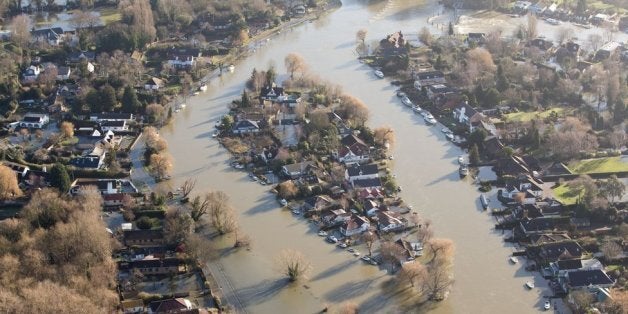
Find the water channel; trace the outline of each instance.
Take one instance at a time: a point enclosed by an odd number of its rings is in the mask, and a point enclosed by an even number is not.
[[[459,180],[455,158],[462,153],[458,148],[445,141],[438,127],[429,127],[408,109],[400,104],[389,81],[376,79],[369,68],[359,63],[354,52],[356,31],[361,28],[368,28],[368,38],[373,41],[397,30],[415,34],[439,8],[436,3],[413,0],[391,0],[369,5],[368,1],[346,0],[341,8],[315,21],[282,32],[257,49],[256,53],[236,64],[236,71],[212,81],[208,91],[187,101],[188,107],[176,115],[174,123],[162,130],[175,160],[174,181],[179,183],[189,177],[198,178],[197,190],[218,189],[228,193],[239,212],[242,227],[255,240],[251,251],[234,251],[226,249],[232,242],[218,243],[217,261],[212,269],[219,272],[218,277],[229,282],[224,292],[234,288],[238,296],[228,296],[244,306],[249,313],[316,313],[326,305],[352,301],[360,305],[360,313],[394,313],[420,311],[407,308],[400,300],[385,293],[382,286],[390,277],[382,270],[366,264],[318,238],[314,227],[295,217],[288,211],[282,211],[267,187],[251,182],[246,173],[232,169],[228,164],[229,155],[211,136],[215,121],[226,112],[226,105],[242,92],[244,83],[254,67],[264,69],[271,63],[284,75],[283,59],[288,53],[297,52],[306,59],[311,69],[325,79],[342,86],[345,91],[363,100],[371,111],[371,126],[389,125],[394,128],[397,138],[394,167],[399,182],[404,188],[403,197],[422,215],[432,220],[438,237],[452,238],[456,246],[455,267],[455,285],[448,299],[429,311],[436,313],[529,313],[541,311],[544,293],[548,293],[543,280],[524,270],[522,264],[512,265],[507,262],[513,249],[505,245],[500,234],[493,230],[494,220],[479,209],[478,192],[471,184]],[[293,248],[304,252],[311,260],[314,267],[310,281],[296,286],[286,286],[274,268],[274,257],[282,248]],[[540,288],[528,292],[522,284],[533,279]]]

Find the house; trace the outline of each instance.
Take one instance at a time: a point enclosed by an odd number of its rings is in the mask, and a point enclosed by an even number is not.
[[[305,162],[301,162],[282,166],[282,174],[292,179],[296,179],[299,178],[303,176],[307,173],[309,168],[313,165],[313,162],[309,161],[303,161]]]
[[[368,230],[370,226],[370,224],[367,218],[362,216],[356,215],[352,215],[350,219],[345,222],[340,229],[341,232],[344,236],[349,237],[360,234]]]
[[[173,47],[168,53],[168,64],[172,66],[177,69],[189,69],[195,66],[198,58],[202,55],[200,49],[184,48],[178,49]]]
[[[564,279],[559,281],[564,291],[578,290],[583,289],[604,288],[608,288],[612,287],[615,283],[603,270],[599,269],[593,269],[591,270],[580,270],[567,273],[567,275]]]
[[[46,114],[27,113],[19,122],[19,126],[25,128],[36,128],[40,129],[47,125],[49,122],[49,116]]]
[[[417,257],[419,257],[423,255],[423,246],[421,242],[411,241],[402,238],[394,242],[398,245],[404,250],[405,258],[406,261],[411,261],[415,259]]]
[[[96,113],[90,115],[89,120],[92,121],[100,122],[107,121],[130,121],[134,119],[134,115],[131,113]]]
[[[516,176],[523,175],[534,174],[534,170],[537,167],[534,167],[535,160],[529,158],[531,165],[526,161],[524,157],[514,155],[509,157],[503,158],[498,160],[494,170],[501,176],[508,175],[518,177]]]
[[[431,85],[427,86],[427,95],[430,100],[432,100],[440,96],[448,94],[454,93],[453,89],[444,84],[434,84],[436,85]]]
[[[534,203],[537,197],[542,197],[543,193],[543,182],[528,175],[523,178],[515,181],[515,182],[507,184],[505,188],[501,189],[501,195],[511,199],[515,199],[516,194],[523,193],[530,194],[532,198],[532,204]]]
[[[341,139],[340,148],[338,151],[333,153],[334,157],[340,162],[345,163],[345,165],[356,163],[360,163],[368,161],[370,158],[369,151],[370,153],[370,147],[362,140],[355,135],[351,134],[346,136]]]
[[[327,214],[322,217],[322,221],[328,226],[332,226],[344,223],[345,222],[351,218],[352,214],[347,212],[344,209],[340,208],[338,209],[332,210]]]
[[[532,4],[531,2],[527,1],[516,1],[514,5],[513,6],[513,10],[516,12],[522,13],[526,13],[529,9]]]
[[[505,145],[495,136],[489,136],[485,138],[483,145],[485,154],[491,159],[494,159],[500,157],[504,155],[504,151]]]
[[[245,134],[258,133],[260,132],[260,128],[257,122],[251,120],[245,119],[244,120],[240,120],[235,123],[232,128],[232,133],[235,134]]]
[[[324,209],[336,203],[335,201],[326,195],[318,195],[306,198],[302,206],[303,212],[307,212],[311,211],[320,212]]]
[[[355,180],[372,179],[379,177],[379,170],[377,164],[367,164],[363,165],[357,164],[353,164],[345,170],[345,179],[349,182],[353,184]]]
[[[147,90],[159,90],[162,86],[163,88],[164,84],[163,80],[160,79],[155,77],[151,77],[151,78],[147,80],[144,84],[144,89]]]
[[[424,72],[419,72],[414,75],[415,77],[414,87],[419,90],[423,88],[422,87],[431,85],[442,84],[446,83],[446,79],[442,71],[422,71]]]
[[[577,242],[572,240],[567,240],[569,241],[565,241],[543,244],[538,246],[538,258],[545,262],[550,262],[557,261],[563,259],[577,259],[582,256],[583,250],[581,246]]]
[[[457,123],[464,126],[471,132],[476,128],[484,117],[481,113],[474,109],[473,109],[466,101],[453,110],[453,116]]]
[[[378,176],[377,178],[359,179],[354,180],[352,183],[353,188],[356,189],[381,189],[382,187],[382,182],[381,180]]]
[[[123,313],[126,314],[136,314],[143,313],[145,309],[144,303],[143,300],[139,299],[128,299],[130,300],[125,300],[121,301],[120,307]]]
[[[549,269],[554,277],[564,277],[570,272],[582,270],[593,270],[598,269],[603,271],[604,267],[600,261],[594,258],[591,259],[585,259],[587,260],[577,259],[561,260],[554,262],[550,263]]]
[[[41,68],[39,66],[31,65],[22,73],[22,78],[24,83],[30,83],[35,82],[38,78],[41,72]]]
[[[530,237],[530,241],[531,245],[539,245],[547,243],[561,242],[562,241],[571,240],[571,238],[565,233],[544,233],[546,234],[541,234],[531,235]]]
[[[129,247],[134,246],[162,246],[165,242],[164,235],[162,230],[127,230],[123,232],[123,241],[125,246]]]
[[[61,66],[59,67],[57,67],[57,73],[56,80],[63,81],[67,80],[70,78],[71,70],[69,67]]]
[[[108,121],[106,120],[99,123],[103,132],[113,131],[117,132],[122,131],[127,131],[129,130],[129,126],[127,124],[125,120],[119,121]]]
[[[388,232],[405,228],[405,224],[399,217],[399,215],[394,213],[390,211],[379,211],[376,213],[377,221],[377,227],[379,231],[384,232]]]
[[[542,234],[547,233],[554,230],[556,224],[554,218],[540,217],[537,218],[529,219],[521,221],[519,226],[521,231],[527,236],[538,234]]]
[[[72,158],[69,163],[74,166],[78,168],[89,169],[101,169],[104,165],[105,160],[107,153],[106,148],[102,144],[98,144],[90,151],[86,151],[83,156],[79,157]]]
[[[142,260],[125,261],[119,262],[118,266],[121,271],[130,271],[136,270],[146,276],[155,275],[166,275],[177,274],[186,272],[186,267],[184,261],[178,258],[166,258],[162,259],[150,258],[140,259]]]
[[[48,28],[34,30],[31,33],[32,41],[36,43],[46,43],[52,46],[57,46],[64,42],[65,34],[62,28],[58,27]]]
[[[274,84],[271,86],[266,86],[261,89],[259,98],[263,100],[276,101],[280,98],[278,97],[284,96],[284,89],[285,88],[276,86]]]
[[[383,192],[381,188],[376,187],[374,188],[366,188],[356,189],[356,193],[358,198],[362,200],[369,199],[379,199],[384,198],[385,194]]]
[[[177,299],[172,299],[153,301],[149,304],[148,309],[148,314],[161,314],[182,313],[193,309],[193,306],[189,299],[182,298],[175,298]]]
[[[479,45],[485,43],[486,39],[486,34],[484,33],[468,33],[467,39],[466,40],[467,44],[474,43]]]
[[[530,47],[535,47],[544,52],[549,50],[549,49],[553,47],[553,42],[544,38],[535,38],[530,41],[529,44]]]
[[[595,54],[595,60],[601,61],[609,58],[617,52],[621,46],[621,44],[617,42],[613,41],[612,41],[605,44],[600,48],[598,50]]]
[[[306,9],[304,5],[300,4],[293,7],[292,11],[295,16],[301,16],[305,14],[306,13]]]
[[[67,64],[78,64],[84,61],[90,63],[95,61],[96,57],[96,53],[91,51],[76,51],[70,53],[67,58],[66,61]]]
[[[94,186],[100,191],[102,195],[119,194],[119,193],[132,194],[138,193],[139,191],[130,180],[124,179],[85,179],[81,178],[74,181],[70,189],[70,194],[75,195],[80,191],[81,187],[90,186]]]

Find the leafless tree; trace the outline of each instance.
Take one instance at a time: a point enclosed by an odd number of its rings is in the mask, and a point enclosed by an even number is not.
[[[611,261],[618,257],[623,251],[622,247],[620,245],[613,241],[607,241],[602,245],[600,249],[606,259],[606,260]]]
[[[536,38],[537,34],[537,26],[538,22],[536,16],[532,14],[528,14],[527,17],[527,30],[526,34],[528,39],[532,39]]]
[[[585,290],[578,290],[574,291],[571,291],[569,294],[573,300],[577,308],[583,312],[594,302],[594,299],[592,294]]]
[[[156,154],[151,155],[150,160],[150,169],[158,179],[163,179],[167,178],[172,170],[173,166],[172,158],[169,154],[161,152]]]
[[[40,74],[37,79],[38,83],[44,85],[47,90],[50,90],[52,86],[53,86],[57,79],[58,71],[57,67],[53,64],[48,64]]]
[[[294,74],[295,72],[299,72],[302,74],[307,71],[307,64],[302,56],[296,53],[289,53],[285,58],[284,63],[285,61],[285,66],[290,75],[291,80],[294,79]]]
[[[597,33],[591,33],[593,34],[589,34],[587,39],[589,44],[592,51],[597,51],[601,44],[602,44],[603,40],[602,36]]]
[[[74,125],[73,123],[68,121],[65,121],[61,123],[60,128],[61,135],[65,138],[69,138],[67,139],[73,138],[74,134]]]
[[[412,263],[407,263],[403,264],[401,270],[397,275],[397,279],[402,283],[410,284],[413,287],[417,289],[419,293],[422,293],[423,286],[427,278],[427,268],[422,263],[418,262],[414,262]]]
[[[16,173],[10,168],[4,165],[0,165],[0,200],[4,200],[11,199],[15,197],[18,197],[22,195],[22,191],[19,187]]]
[[[187,237],[185,241],[185,252],[191,259],[198,261],[202,265],[210,261],[212,251],[211,246],[211,242],[205,238],[195,233],[190,233]]]
[[[10,26],[11,34],[11,38],[16,44],[18,46],[22,48],[26,48],[30,42],[31,36],[31,26],[30,19],[26,14],[22,14],[14,17],[11,22]]]
[[[427,268],[427,274],[426,279],[424,283],[424,288],[429,299],[432,300],[441,300],[445,297],[447,293],[454,281],[450,265],[442,261],[430,264]]]
[[[193,190],[196,184],[196,179],[193,179],[189,178],[185,180],[181,187],[182,198],[187,198],[188,196]]]
[[[557,38],[556,38],[559,44],[562,44],[574,37],[574,31],[572,28],[564,26],[559,29],[557,34]]]
[[[432,238],[425,243],[426,249],[426,254],[430,254],[431,258],[428,262],[428,264],[439,263],[442,261],[449,260],[453,257],[454,251],[454,245],[452,241],[448,239],[438,238]]]
[[[195,222],[198,222],[203,215],[206,214],[210,204],[210,201],[207,194],[202,200],[200,196],[195,196],[191,203],[190,201],[191,212],[191,216]]]
[[[423,27],[419,32],[419,39],[424,45],[429,46],[431,45],[433,41],[433,37],[428,28],[427,27]]]
[[[170,208],[166,214],[166,217],[164,221],[164,231],[167,241],[171,243],[178,243],[185,242],[190,234],[192,234],[193,230],[193,221],[189,214],[185,213],[181,208]]]
[[[387,126],[383,126],[383,127],[376,128],[374,131],[374,139],[375,143],[381,146],[386,146],[390,147],[394,146],[395,142],[395,135],[394,131],[391,127]]]
[[[296,250],[290,249],[283,249],[278,255],[275,259],[276,268],[278,272],[285,276],[291,281],[296,281],[306,279],[312,269],[312,266],[310,262],[304,254]]]
[[[377,240],[377,236],[374,232],[370,231],[366,231],[368,232],[363,233],[361,237],[362,240],[365,244],[367,248],[368,252],[368,256],[372,256],[372,252],[373,246]]]
[[[208,212],[211,224],[220,234],[225,234],[231,232],[237,226],[235,213],[232,207],[228,204],[229,200],[227,194],[221,191],[215,191],[207,193],[207,199],[209,203]]]
[[[586,152],[594,150],[598,147],[597,137],[589,132],[591,126],[576,118],[567,118],[560,128],[559,132],[554,132],[550,135],[546,145],[546,148],[556,157],[564,159],[568,159],[576,157],[581,152]]]
[[[347,119],[351,121],[358,126],[364,125],[364,124],[368,119],[369,115],[369,111],[365,104],[359,99],[353,96],[349,95],[343,95],[341,101],[341,107],[345,114]]]
[[[393,273],[397,266],[404,257],[405,253],[404,249],[399,245],[393,242],[389,241],[385,241],[381,243],[380,252],[383,262],[391,266]]]
[[[364,45],[367,34],[368,31],[366,29],[362,28],[363,29],[358,30],[356,34],[356,40],[362,42]]]
[[[288,180],[281,183],[277,186],[278,191],[278,195],[282,198],[287,200],[291,199],[298,194],[299,191],[298,188],[292,180]]]
[[[431,220],[427,219],[423,219],[419,224],[419,227],[417,231],[416,236],[417,240],[422,243],[426,243],[428,241],[433,237],[434,233]]]

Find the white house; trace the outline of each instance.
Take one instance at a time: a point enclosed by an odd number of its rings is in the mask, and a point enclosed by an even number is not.
[[[133,120],[134,116],[132,113],[96,113],[90,115],[89,120],[92,121],[100,122],[105,121],[127,121]]]
[[[70,67],[61,66],[57,68],[57,74],[56,79],[60,81],[68,80],[70,77],[71,71]]]
[[[374,179],[379,177],[379,172],[377,164],[369,164],[363,165],[355,164],[345,169],[345,179],[352,183],[357,180]]]
[[[530,176],[525,177],[527,178],[519,180],[515,183],[507,184],[505,188],[501,189],[502,196],[508,198],[513,199],[520,193],[525,193],[532,198],[532,204],[536,198],[543,196],[543,182]]]
[[[370,147],[362,140],[353,134],[351,134],[344,137],[341,141],[341,145],[338,151],[333,152],[333,156],[340,162],[344,163],[346,165],[357,163],[361,163],[366,162],[370,159]]]
[[[106,132],[111,131],[115,132],[124,131],[128,131],[129,129],[128,124],[127,126],[126,120],[118,121],[110,121],[104,120],[106,121],[101,121],[100,124],[102,131]]]
[[[377,219],[378,217],[378,222],[377,226],[379,230],[383,232],[387,232],[400,229],[405,227],[405,224],[390,211],[380,211],[376,213]]]
[[[300,177],[306,174],[310,167],[313,163],[310,161],[303,161],[305,162],[301,162],[282,166],[282,173],[287,176],[293,179],[299,178]]]
[[[477,111],[465,102],[453,110],[453,116],[457,123],[463,125],[468,128],[469,132],[472,132],[475,128],[481,122],[484,117],[481,113]]]
[[[245,134],[256,133],[260,132],[260,128],[257,122],[250,120],[244,119],[246,120],[241,120],[236,122],[232,128],[232,133],[235,134]]]
[[[145,82],[144,87],[145,90],[159,90],[162,86],[163,88],[164,84],[163,80],[160,79],[155,77],[151,77],[150,79]]]
[[[25,128],[42,128],[50,122],[49,117],[47,114],[43,114],[27,113],[19,123],[19,126]]]
[[[323,222],[328,226],[331,226],[343,223],[347,221],[351,218],[352,214],[347,212],[343,209],[338,209],[330,211],[328,215],[326,215],[322,217]]]
[[[41,68],[37,66],[31,65],[24,71],[22,75],[24,83],[25,82],[33,82],[37,80],[41,72]]]
[[[341,232],[344,236],[349,237],[360,234],[368,230],[370,226],[368,219],[362,216],[353,215],[350,219],[346,221],[340,229]]]

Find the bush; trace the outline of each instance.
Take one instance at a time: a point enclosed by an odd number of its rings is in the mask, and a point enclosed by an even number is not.
[[[158,224],[158,220],[154,218],[150,218],[146,216],[141,216],[140,218],[136,220],[136,224],[137,228],[145,230],[152,229],[152,228],[157,226]]]
[[[163,296],[159,294],[155,294],[149,293],[142,291],[143,292],[139,292],[138,297],[143,300],[144,304],[148,304],[153,301],[161,300],[163,297]]]

